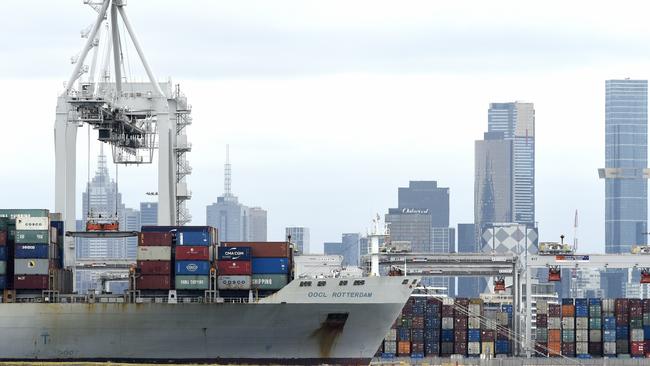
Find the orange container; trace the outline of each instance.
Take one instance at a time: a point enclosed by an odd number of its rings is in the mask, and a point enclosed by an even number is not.
[[[574,317],[575,315],[575,306],[573,305],[562,305],[562,316],[565,317]]]
[[[408,341],[402,341],[398,342],[398,355],[410,355],[410,342]]]
[[[548,342],[561,342],[561,330],[559,329],[549,329],[548,332]]]
[[[557,357],[561,355],[561,342],[553,342],[549,341],[548,344],[548,352],[549,356],[553,357]]]

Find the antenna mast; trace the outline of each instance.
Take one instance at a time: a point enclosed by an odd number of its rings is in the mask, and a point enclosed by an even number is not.
[[[231,187],[231,176],[232,174],[230,161],[229,156],[229,146],[227,143],[226,148],[226,162],[224,166],[224,196],[226,197],[230,197],[232,196]]]

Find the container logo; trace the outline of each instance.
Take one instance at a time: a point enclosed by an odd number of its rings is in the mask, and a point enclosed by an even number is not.
[[[31,268],[35,268],[36,266],[36,262],[34,260],[30,260],[28,263],[28,267]]]
[[[191,272],[194,272],[198,270],[198,266],[196,264],[192,263],[186,266],[186,269]]]

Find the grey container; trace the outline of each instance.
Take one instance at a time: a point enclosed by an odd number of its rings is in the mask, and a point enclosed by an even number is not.
[[[547,318],[547,328],[550,329],[561,329],[561,324],[562,326],[561,319],[562,318],[556,317],[551,317]]]
[[[605,355],[615,355],[616,353],[616,342],[604,342],[603,345],[603,350]]]
[[[470,317],[468,320],[468,328],[471,329],[480,329],[481,323],[480,318],[476,317]]]
[[[500,312],[498,313],[497,314],[497,324],[500,326],[508,326],[509,320],[508,315],[509,314],[504,312]]]
[[[467,351],[468,355],[479,355],[481,352],[481,342],[468,342],[467,345]]]
[[[548,339],[548,329],[544,328],[537,328],[535,334],[536,332],[536,341],[542,343],[546,343]]]
[[[397,329],[393,328],[391,328],[388,332],[384,339],[386,340],[384,341],[396,341],[397,337]]]
[[[443,317],[441,322],[442,328],[443,329],[454,329],[454,318],[450,317]]]
[[[589,338],[590,342],[601,342],[602,340],[602,332],[599,330],[590,330],[589,333]]]
[[[644,329],[631,329],[630,338],[631,341],[634,342],[640,342],[644,341]]]
[[[536,303],[536,313],[539,314],[548,314],[548,302],[545,300],[538,300]]]
[[[7,262],[5,261],[0,261],[0,276],[2,276],[6,275],[6,266]]]
[[[50,240],[49,230],[16,230],[15,239],[15,243],[20,244],[49,244]]]
[[[49,259],[14,259],[14,275],[49,275]]]
[[[576,354],[581,355],[585,355],[589,353],[588,350],[588,342],[576,342]]]
[[[575,318],[573,317],[563,317],[561,321],[562,329],[575,329]]]
[[[589,340],[589,331],[586,329],[576,329],[575,334],[575,338],[576,342],[588,342]]]
[[[588,329],[589,323],[589,318],[585,317],[576,317],[575,320],[575,328],[578,329]]]
[[[615,299],[603,299],[602,302],[602,311],[606,313],[613,313],[615,308],[614,302],[615,304]]]
[[[384,352],[386,353],[390,353],[395,354],[397,351],[397,345],[396,341],[385,341],[384,344]]]

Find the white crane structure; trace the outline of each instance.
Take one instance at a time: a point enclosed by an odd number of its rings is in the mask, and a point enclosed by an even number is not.
[[[81,31],[81,36],[86,39],[80,54],[72,59],[75,66],[62,94],[58,97],[54,129],[55,135],[55,211],[61,213],[67,230],[76,227],[76,141],[78,128],[85,124],[97,131],[98,140],[111,146],[114,164],[150,164],[154,162],[154,151],[158,149],[158,225],[184,225],[191,219],[186,207],[186,201],[191,198],[186,178],[192,172],[185,155],[192,149],[184,129],[191,124],[191,108],[178,86],[174,87],[171,82],[159,83],[148,63],[125,11],[126,0],[105,0],[96,2],[84,0],[85,4],[89,5],[98,13],[95,22],[88,28]],[[135,49],[148,78],[148,82],[135,82],[126,78],[130,71],[128,60],[128,40]],[[64,257],[66,266],[71,267],[75,265],[74,238],[66,238]],[[98,70],[98,59],[101,47],[103,60]],[[90,66],[84,64],[89,58]]]

